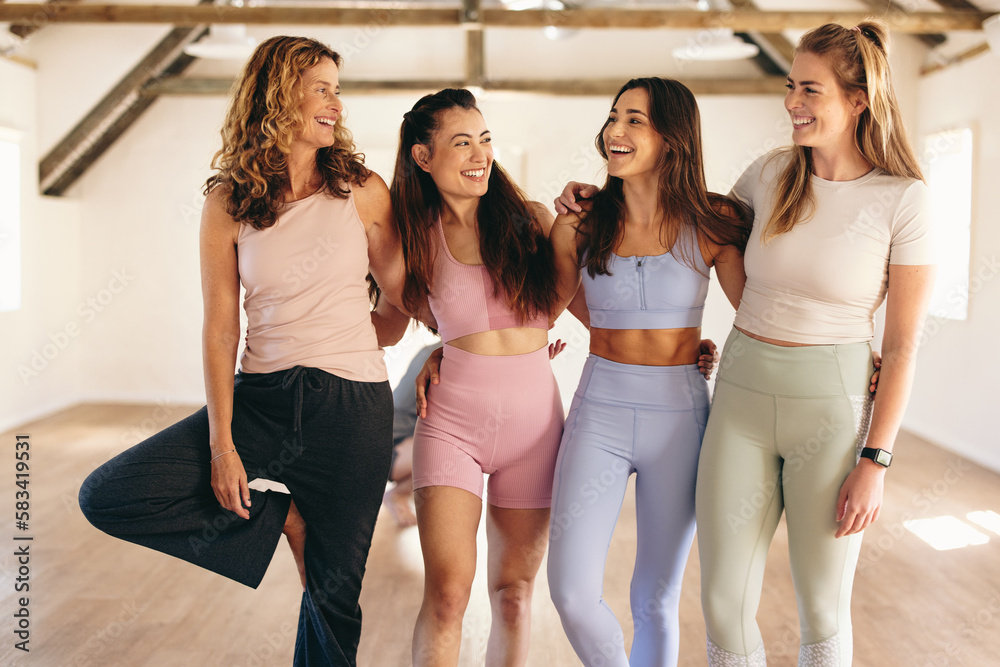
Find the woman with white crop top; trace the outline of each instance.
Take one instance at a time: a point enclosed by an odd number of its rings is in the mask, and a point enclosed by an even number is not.
[[[365,166],[343,121],[343,105],[339,99],[339,54],[312,39],[276,36],[259,44],[244,68],[223,127],[223,146],[213,163],[218,172],[207,181],[201,232],[201,259],[204,306],[203,345],[207,407],[105,463],[87,478],[80,491],[80,508],[95,526],[116,537],[167,553],[252,587],[259,585],[283,531],[295,556],[304,587],[293,664],[307,667],[354,666],[361,631],[360,590],[372,534],[389,469],[392,444],[392,401],[380,345],[398,341],[409,319],[383,300],[372,312],[365,278],[369,270],[395,300],[401,288],[404,264],[385,183]],[[246,346],[234,381],[233,373],[240,337],[240,285],[245,288]],[[255,477],[283,482],[291,495],[249,489]],[[202,658],[191,656],[187,663],[202,664]]]
[[[919,333],[933,283],[934,260],[920,171],[905,134],[892,88],[886,26],[870,20],[852,29],[829,23],[802,36],[788,79],[785,106],[791,118],[794,146],[760,158],[742,175],[731,193],[754,211],[753,229],[745,254],[747,280],[733,329],[725,348],[700,460],[697,487],[697,518],[709,665],[717,667],[766,665],[765,651],[755,620],[768,548],[782,512],[786,515],[790,560],[801,626],[799,666],[831,667],[852,665],[851,588],[863,531],[880,513],[884,477],[910,390]],[[875,310],[886,300],[880,384],[874,402],[868,394]]]
[[[566,422],[554,479],[548,576],[551,594],[574,650],[585,666],[666,667],[677,664],[679,640],[678,610],[682,577],[694,533],[695,481],[698,456],[709,405],[706,381],[699,372],[702,315],[712,266],[731,304],[737,306],[743,286],[742,250],[749,230],[739,215],[739,205],[707,190],[704,177],[698,107],[692,93],[677,81],[649,78],[631,80],[622,87],[596,140],[599,152],[607,161],[608,178],[587,213],[559,215],[551,233],[558,267],[575,278],[564,294],[574,294],[582,278],[587,310],[577,315],[590,324],[590,352]],[[630,591],[634,633],[630,656],[626,656],[621,626],[603,599],[604,561],[631,474],[636,474],[637,554]]]

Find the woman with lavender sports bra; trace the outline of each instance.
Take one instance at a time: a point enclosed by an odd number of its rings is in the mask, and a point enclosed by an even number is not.
[[[744,282],[742,255],[748,232],[737,204],[706,189],[702,163],[699,113],[694,97],[684,86],[673,80],[649,78],[631,80],[620,90],[596,142],[607,163],[608,177],[588,213],[559,215],[551,234],[558,268],[581,276],[588,311],[577,316],[590,321],[590,352],[565,427],[554,479],[548,574],[551,594],[573,648],[584,665],[664,667],[677,664],[679,635],[678,614],[681,580],[695,530],[695,482],[699,453],[709,407],[707,385],[699,372],[700,326],[712,266],[732,306],[737,307]],[[622,628],[602,597],[605,559],[631,474],[636,473],[637,557],[630,591],[634,633],[630,657],[626,656]]]

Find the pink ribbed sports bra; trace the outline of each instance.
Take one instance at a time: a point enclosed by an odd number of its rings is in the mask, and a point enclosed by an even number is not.
[[[463,336],[486,331],[519,327],[548,329],[548,316],[538,315],[524,322],[506,303],[505,295],[496,295],[492,281],[484,265],[467,265],[456,260],[449,250],[440,219],[434,224],[439,244],[434,261],[432,285],[427,301],[437,322],[440,335],[445,343]]]

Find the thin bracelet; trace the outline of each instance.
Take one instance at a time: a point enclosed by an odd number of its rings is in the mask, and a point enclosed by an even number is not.
[[[215,461],[217,459],[229,453],[235,452],[237,450],[234,448],[230,450],[229,450],[218,455],[217,455],[210,460],[210,463]]]

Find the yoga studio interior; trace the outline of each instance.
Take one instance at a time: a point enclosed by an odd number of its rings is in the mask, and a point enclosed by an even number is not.
[[[832,21],[848,28],[874,15],[890,28],[892,74],[901,118],[926,182],[938,260],[936,283],[919,336],[915,368],[878,519],[864,532],[851,599],[854,665],[861,667],[983,667],[1000,664],[1000,353],[1000,217],[992,197],[1000,179],[1000,0],[515,0],[357,1],[315,0],[10,0],[0,3],[0,530],[0,665],[40,667],[267,667],[293,664],[302,590],[293,555],[283,536],[257,589],[99,531],[82,514],[78,495],[85,478],[100,465],[206,405],[199,240],[205,194],[234,83],[255,46],[278,34],[314,37],[342,55],[340,82],[343,119],[368,167],[391,182],[403,116],[421,96],[445,88],[469,88],[490,129],[495,159],[528,196],[551,210],[568,181],[604,184],[607,164],[594,145],[619,87],[633,77],[664,77],[681,81],[698,100],[707,190],[725,195],[755,159],[793,143],[793,126],[784,102],[796,43],[807,30]],[[375,526],[359,601],[364,615],[356,663],[368,667],[411,666],[411,641],[425,586],[419,530],[385,502]],[[796,666],[801,635],[784,518],[771,543],[757,618],[769,666]],[[621,624],[625,649],[632,645],[635,624],[628,594],[637,550],[636,505],[631,481],[607,553],[603,598]],[[553,605],[544,561],[533,584],[528,667],[581,665]],[[487,589],[487,530],[480,522],[476,575],[462,625],[460,666],[485,665],[493,615]],[[698,539],[695,535],[680,592],[679,666],[707,666]],[[589,352],[589,331],[567,310],[548,332],[567,346],[550,362],[567,412]],[[399,342],[383,349],[389,384],[396,388],[418,350],[441,339],[413,322]],[[734,309],[713,276],[700,332],[721,350],[733,325]],[[885,304],[875,314],[874,351],[882,349]],[[746,497],[742,512],[754,515],[770,488]],[[288,270],[323,270],[308,257]]]

